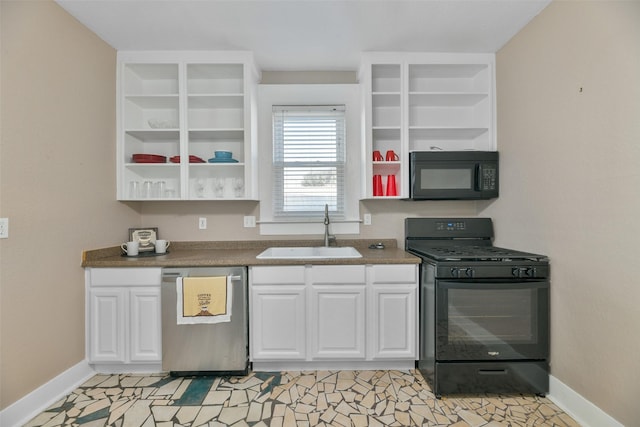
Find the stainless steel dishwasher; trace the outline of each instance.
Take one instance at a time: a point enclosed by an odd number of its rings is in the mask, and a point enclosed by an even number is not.
[[[161,296],[162,312],[162,367],[172,375],[245,375],[248,371],[248,316],[247,267],[191,267],[187,268],[163,268]],[[210,277],[231,275],[232,283],[231,321],[217,324],[177,324],[177,277]]]

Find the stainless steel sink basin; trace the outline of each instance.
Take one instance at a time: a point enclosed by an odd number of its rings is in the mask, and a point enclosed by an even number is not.
[[[320,259],[343,258],[361,258],[362,256],[355,248],[351,247],[270,247],[258,255],[256,259]]]

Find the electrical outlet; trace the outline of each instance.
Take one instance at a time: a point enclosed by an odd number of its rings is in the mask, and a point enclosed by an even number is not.
[[[364,225],[371,225],[372,223],[372,219],[371,214],[367,213],[368,214],[364,214],[363,221]]]
[[[244,227],[247,228],[252,228],[256,227],[256,217],[254,216],[244,216]]]
[[[199,219],[198,226],[200,230],[204,230],[207,229],[207,218],[203,217],[200,217]]]
[[[9,222],[8,218],[0,218],[0,238],[8,238],[9,232]]]

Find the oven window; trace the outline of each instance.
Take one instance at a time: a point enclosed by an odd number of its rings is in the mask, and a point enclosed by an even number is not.
[[[520,344],[534,344],[539,340],[538,325],[537,290],[533,289],[492,290],[448,289],[448,320],[447,341],[450,345],[501,344],[515,345]]]
[[[472,184],[472,170],[468,168],[460,169],[444,169],[422,168],[420,171],[420,188],[424,190],[453,189],[470,189]]]

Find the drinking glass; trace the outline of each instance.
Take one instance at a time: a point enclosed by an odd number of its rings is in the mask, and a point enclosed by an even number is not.
[[[225,183],[224,179],[220,178],[215,178],[214,185],[214,189],[215,197],[219,198],[223,197],[224,193],[224,189]]]
[[[242,197],[244,194],[244,182],[242,178],[235,178],[233,183],[234,193],[236,198]]]
[[[129,184],[129,198],[133,199],[137,199],[140,198],[140,182],[138,181],[130,181]]]
[[[196,195],[199,198],[203,198],[204,196],[206,184],[205,180],[201,178],[197,178],[195,187]]]
[[[152,194],[152,182],[150,181],[144,181],[142,189],[142,198],[151,198]]]

